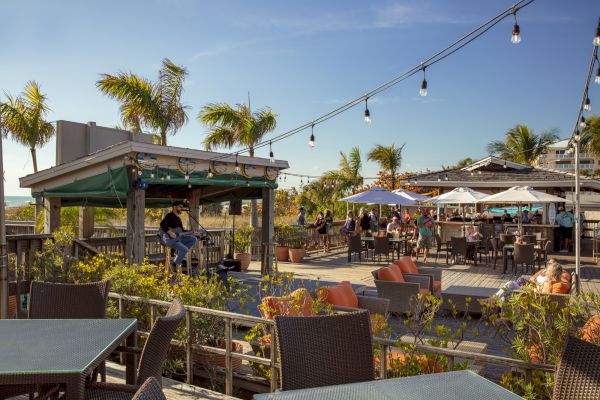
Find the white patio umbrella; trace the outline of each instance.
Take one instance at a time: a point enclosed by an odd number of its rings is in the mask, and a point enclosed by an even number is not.
[[[467,187],[458,187],[449,192],[433,197],[429,201],[435,204],[457,204],[461,205],[468,204],[475,204],[481,199],[487,196],[485,193],[479,192]],[[464,209],[463,211],[463,231],[465,228]]]
[[[350,203],[384,204],[396,204],[406,206],[414,206],[416,202],[405,197],[382,188],[376,187],[367,191],[344,198],[340,200],[342,201]]]
[[[421,202],[421,203],[430,201],[430,198],[426,196],[416,193],[402,189],[396,189],[392,191],[392,192],[400,195],[416,202]]]
[[[507,203],[519,205],[519,216],[518,220],[519,232],[521,229],[522,223],[522,219],[520,215],[520,209],[522,204],[535,203],[571,203],[571,201],[564,198],[536,190],[528,186],[515,186],[502,192],[487,196],[478,201],[482,203]]]

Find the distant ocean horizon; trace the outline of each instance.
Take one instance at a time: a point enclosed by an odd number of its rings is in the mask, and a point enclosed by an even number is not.
[[[36,200],[32,197],[28,196],[5,196],[5,203],[6,207],[18,207],[26,205],[30,203],[34,203],[35,201]]]

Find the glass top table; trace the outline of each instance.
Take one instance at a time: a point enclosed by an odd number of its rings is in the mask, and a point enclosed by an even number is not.
[[[450,372],[415,376],[404,378],[390,379],[305,389],[255,395],[254,400],[294,400],[298,399],[335,400],[360,400],[364,399],[375,400],[425,400],[429,399],[434,400],[484,400],[488,399],[501,400],[514,400],[522,398],[504,388],[470,371],[454,371]]]
[[[83,383],[86,375],[97,366],[126,339],[134,342],[137,323],[135,319],[73,319],[69,320],[0,320],[0,384],[65,383],[67,398],[83,398]]]

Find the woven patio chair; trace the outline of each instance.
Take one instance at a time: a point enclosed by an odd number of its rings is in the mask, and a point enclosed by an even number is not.
[[[375,256],[378,256],[378,261],[382,260],[381,259],[381,255],[385,255],[388,262],[389,262],[389,254],[391,250],[393,254],[394,248],[390,247],[390,243],[388,237],[384,236],[385,237],[374,237],[374,241],[373,260],[375,263]]]
[[[340,314],[329,316],[301,317],[292,317],[276,316],[275,320],[277,343],[281,361],[281,374],[282,390],[290,390],[350,383],[374,380],[374,363],[371,330],[369,314],[366,310],[361,312]]]
[[[499,247],[501,242],[498,238],[490,238],[491,247],[494,264],[493,262],[493,269],[495,270],[498,257],[499,253],[501,254],[503,250]]]
[[[453,263],[457,263],[461,256],[466,264],[468,258],[467,255],[467,243],[465,237],[451,237],[451,253],[450,253]]]
[[[121,346],[117,348],[117,351],[134,354],[141,354],[137,371],[136,384],[132,385],[100,382],[88,382],[85,395],[85,399],[132,399],[135,393],[148,378],[155,377],[160,384],[162,377],[162,367],[174,334],[179,324],[184,317],[185,313],[185,309],[183,304],[180,299],[175,299],[164,317],[157,318],[149,334],[143,349]]]
[[[135,394],[131,400],[167,400],[167,399],[163,392],[160,384],[155,377],[149,377]]]
[[[32,281],[30,289],[29,314],[29,319],[80,319],[105,318],[109,291],[111,283],[110,281],[105,281],[83,284],[68,284]]]
[[[535,256],[534,244],[524,244],[514,243],[515,248],[513,256],[513,270],[515,274],[518,272],[518,266],[523,263],[525,270],[526,274],[529,270],[529,266],[533,270],[535,269],[536,255]]]
[[[568,336],[557,369],[552,400],[591,400],[600,398],[600,346],[577,338],[573,336]]]
[[[349,248],[348,253],[348,260],[350,263],[352,254],[358,254],[358,259],[360,263],[361,260],[361,256],[363,251],[367,251],[367,258],[368,256],[368,250],[363,247],[360,235],[356,234],[354,235],[350,235],[348,239],[348,244]]]
[[[404,282],[384,280],[379,279],[379,273],[380,269],[371,272],[374,278],[374,282],[377,290],[377,297],[389,300],[389,312],[401,315],[404,314],[417,314],[422,310],[422,306],[425,299],[425,295],[429,293],[429,288],[431,287],[433,278],[429,275],[402,274]],[[421,293],[421,298],[418,297]]]
[[[442,240],[440,235],[436,233],[435,235],[436,247],[436,257],[435,259],[437,264],[437,262],[438,258],[442,251],[446,253],[446,264],[448,264],[448,257],[450,249],[448,243],[444,243]]]

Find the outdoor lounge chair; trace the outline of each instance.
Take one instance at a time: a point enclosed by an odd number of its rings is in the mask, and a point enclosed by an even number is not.
[[[162,367],[174,334],[179,324],[184,317],[185,313],[185,309],[183,304],[180,299],[175,299],[169,308],[165,316],[157,318],[147,338],[145,345],[143,349],[121,346],[117,348],[117,351],[127,353],[136,354],[140,354],[139,367],[137,371],[136,384],[132,385],[100,382],[89,382],[86,388],[85,399],[121,399],[125,398],[129,399],[133,398],[134,394],[149,377],[155,377],[159,383],[162,378]]]
[[[430,276],[431,278],[429,282],[428,288],[431,293],[437,293],[441,291],[442,283],[442,271],[440,268],[432,267],[417,267],[410,256],[403,256],[393,262],[393,264],[399,267],[401,272],[404,276],[407,274],[413,275]]]
[[[402,280],[391,280],[381,279],[380,275],[380,271],[387,267],[372,271],[372,273],[377,290],[377,297],[384,298],[389,300],[389,311],[393,313],[402,314],[409,314],[407,313],[417,314],[421,312],[424,297],[419,298],[419,294],[424,296],[430,293],[429,288],[432,277],[425,275],[421,275],[403,274],[398,270]]]
[[[331,316],[299,317],[289,317],[279,316],[275,317],[275,322],[277,341],[281,362],[281,376],[282,390],[290,390],[350,383],[374,380],[374,360],[369,313],[365,311],[360,312],[339,314]]]
[[[155,377],[149,377],[139,389],[135,394],[132,400],[167,400],[167,399],[163,392],[160,384]]]
[[[573,400],[596,399],[600,399],[600,346],[568,335],[557,369],[552,400]]]

